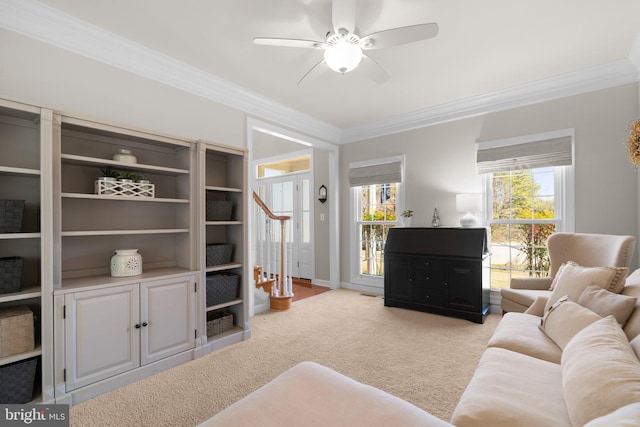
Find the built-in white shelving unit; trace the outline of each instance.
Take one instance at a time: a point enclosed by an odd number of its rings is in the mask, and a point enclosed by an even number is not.
[[[248,313],[248,285],[250,278],[246,240],[248,214],[246,205],[247,185],[247,151],[204,141],[200,141],[198,145],[200,178],[200,222],[201,226],[200,257],[202,268],[201,280],[203,284],[199,309],[199,317],[204,327],[204,333],[201,338],[205,351],[211,351],[234,342],[250,338],[250,329]],[[238,298],[219,304],[207,305],[206,298],[207,286],[216,286],[212,284],[207,285],[207,276],[228,273],[239,275]],[[229,263],[214,265],[206,265],[206,244],[233,244],[233,254]],[[225,201],[233,203],[232,215],[230,219],[218,220],[207,219],[206,211],[208,201]],[[206,323],[224,313],[233,313],[233,329],[216,335],[207,335]]]
[[[25,200],[24,222],[21,232],[0,233],[0,257],[20,256],[25,261],[21,291],[0,294],[0,308],[27,304],[35,314],[35,349],[0,359],[0,367],[33,358],[38,360],[33,402],[74,404],[250,337],[248,287],[251,278],[247,258],[247,151],[210,142],[184,139],[67,115],[10,101],[0,100],[0,199]],[[237,296],[227,301],[206,306],[206,275],[234,273],[240,277]],[[111,277],[111,258],[116,249],[137,249],[142,257],[142,273],[134,276]],[[137,174],[139,191],[126,191],[126,183],[118,183],[110,193],[97,181],[107,169]],[[228,263],[206,266],[207,243],[231,243],[235,249]],[[207,200],[233,201],[233,217],[219,221],[206,220]],[[221,313],[233,313],[233,326],[222,333],[207,334],[207,321]],[[136,163],[113,160],[120,149],[130,150],[136,158]]]
[[[51,315],[51,278],[52,264],[49,256],[52,239],[52,230],[50,225],[51,175],[51,150],[52,111],[5,100],[0,100],[0,199],[24,200],[25,204],[21,231],[0,233],[0,257],[22,257],[23,265],[20,291],[0,294],[0,309],[15,306],[28,306],[34,314],[34,349],[29,351],[0,358],[0,368],[16,363],[22,363],[28,360],[36,360],[36,371],[34,382],[32,403],[50,401],[54,398],[52,381],[53,339],[51,324],[47,322]]]

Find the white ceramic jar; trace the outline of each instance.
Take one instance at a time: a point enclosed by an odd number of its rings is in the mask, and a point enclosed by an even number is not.
[[[111,277],[123,277],[134,276],[142,274],[142,258],[137,249],[117,249],[111,259]]]
[[[118,150],[118,153],[113,156],[113,160],[129,164],[136,164],[137,162],[137,158],[132,154],[131,150],[122,148]]]

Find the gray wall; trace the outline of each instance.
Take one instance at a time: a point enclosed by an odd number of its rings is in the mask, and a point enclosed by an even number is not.
[[[95,118],[100,121],[116,123],[193,139],[203,139],[238,147],[246,147],[246,113],[207,100],[201,97],[161,84],[6,30],[0,28],[0,96],[20,101]]]
[[[635,170],[626,159],[624,146],[629,122],[638,118],[639,90],[636,84],[621,87],[457,121],[341,146],[340,152],[341,200],[341,281],[349,281],[348,197],[349,189],[345,179],[349,162],[405,154],[407,159],[407,207],[415,210],[414,225],[428,225],[434,206],[438,202],[443,224],[456,224],[459,216],[454,207],[454,193],[481,191],[481,180],[474,170],[474,144],[476,140],[488,140],[567,128],[576,128],[576,231],[638,235],[638,181]],[[246,114],[242,112],[143,78],[0,28],[0,96],[94,118],[193,139],[204,139],[239,147],[246,147]],[[319,258],[316,250],[316,273],[320,279],[329,276],[322,271],[329,261]],[[316,224],[316,239],[328,235],[322,231],[328,224]],[[328,211],[330,200],[324,205],[316,206],[317,212]],[[324,178],[315,177],[317,187]]]
[[[625,143],[629,123],[638,117],[639,104],[637,83],[562,99],[461,120],[340,146],[340,175],[347,177],[350,162],[406,154],[406,207],[414,210],[414,225],[429,225],[435,204],[438,204],[443,225],[456,225],[461,215],[455,211],[455,194],[462,192],[482,192],[484,180],[477,174],[475,166],[475,142],[539,133],[575,127],[575,173],[576,231],[585,232],[638,235],[638,181],[635,170],[626,158]],[[341,253],[341,281],[349,282],[351,255],[349,251],[349,184],[344,180],[341,184]]]

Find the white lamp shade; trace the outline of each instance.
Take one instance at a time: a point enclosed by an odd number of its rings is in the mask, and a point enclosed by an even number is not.
[[[362,51],[360,47],[341,38],[338,42],[332,45],[328,46],[324,52],[324,59],[327,65],[333,70],[340,73],[345,73],[353,70],[358,66],[362,59]]]
[[[456,194],[456,210],[459,212],[478,212],[482,210],[482,194]]]

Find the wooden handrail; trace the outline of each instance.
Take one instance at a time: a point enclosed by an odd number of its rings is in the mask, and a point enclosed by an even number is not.
[[[253,198],[269,218],[274,220],[285,221],[291,219],[291,216],[278,216],[272,213],[265,203],[264,203],[255,191],[253,193]]]
[[[285,223],[293,217],[289,216],[279,216],[274,214],[261,199],[254,190],[253,198],[269,219],[274,220],[278,220],[280,223],[279,260],[280,260],[279,270],[276,274],[274,279],[269,281],[270,304],[272,309],[277,310],[285,310],[290,308],[291,301],[293,294],[285,290],[285,285],[286,277],[284,261],[285,253]],[[257,281],[256,286],[262,286]],[[260,268],[260,276],[263,270]]]

